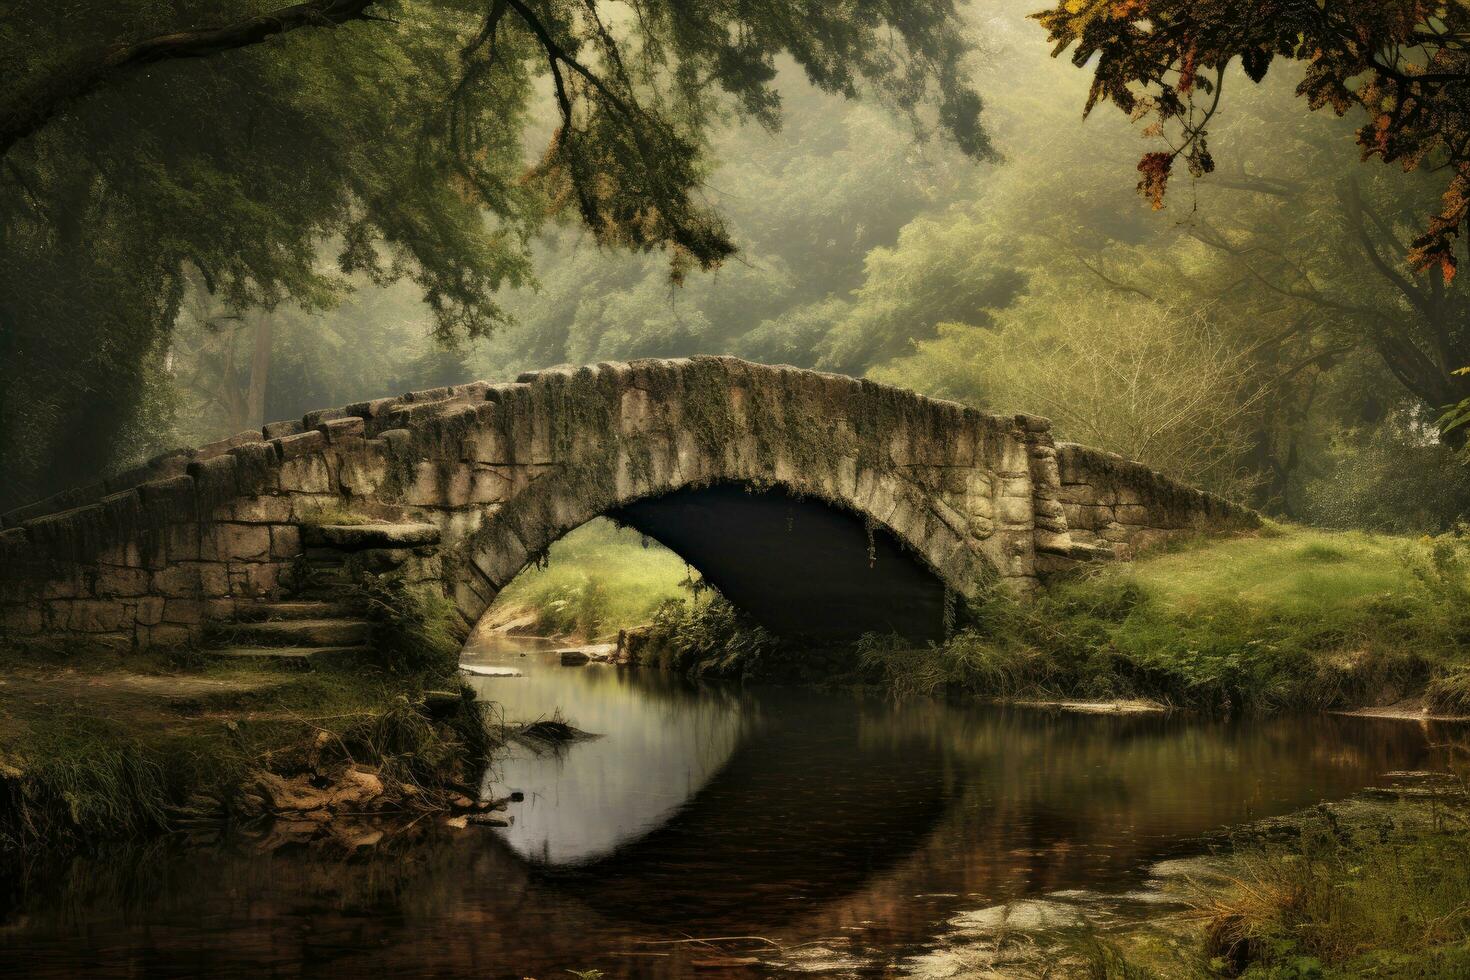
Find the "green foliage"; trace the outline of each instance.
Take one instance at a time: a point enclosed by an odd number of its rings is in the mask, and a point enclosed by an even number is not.
[[[1470,630],[1469,597],[1461,543],[1440,541],[1431,547],[1373,536],[1292,530],[1278,536],[1202,543],[1054,587],[1023,602],[995,594],[970,611],[974,624],[943,645],[920,651],[871,637],[865,643],[865,660],[897,693],[944,693],[1000,698],[1144,699],[1215,712],[1341,708],[1421,693],[1437,671],[1445,671],[1443,698],[1449,699]]]
[[[1296,510],[1303,519],[1323,527],[1356,527],[1393,533],[1444,532],[1470,515],[1470,468],[1465,467],[1452,449],[1388,420],[1375,427],[1344,431],[1328,442],[1298,486]]]
[[[1416,826],[1401,829],[1387,816],[1378,827],[1345,827],[1329,809],[1319,808],[1320,818],[1304,829],[1298,845],[1263,849],[1237,858],[1236,883],[1204,906],[1210,917],[1206,949],[1228,973],[1263,980],[1335,976],[1406,976],[1447,977],[1460,975],[1470,958],[1470,864],[1463,859],[1470,842],[1463,830]]]
[[[1031,278],[1031,292],[981,325],[940,323],[936,338],[918,342],[916,352],[870,372],[876,379],[975,404],[1003,414],[1023,411],[1051,418],[1058,438],[1114,451],[1182,481],[1237,498],[1248,497],[1261,476],[1243,467],[1258,425],[1264,386],[1248,354],[1215,323],[1202,316],[1132,294],[1077,292],[1071,280],[1040,271]]]
[[[693,676],[732,677],[759,676],[780,648],[779,641],[759,627],[716,592],[703,596],[697,592],[687,599],[671,598],[661,603],[654,616],[648,659],[654,666]]]
[[[616,633],[619,629],[648,623],[663,600],[679,595],[679,586],[690,574],[686,565],[671,551],[607,520],[597,520],[580,527],[553,544],[543,565],[530,567],[517,576],[496,598],[496,615],[503,619],[529,609],[537,618],[536,632],[545,635],[574,635],[588,640]]]
[[[0,852],[51,836],[60,829],[79,838],[133,836],[158,831],[167,825],[169,807],[182,801],[184,789],[198,776],[198,757],[186,752],[167,754],[121,736],[109,724],[73,721],[45,727],[43,740],[47,750],[26,761],[26,769],[9,779],[0,766]]]
[[[430,806],[478,772],[493,747],[495,734],[486,717],[488,706],[454,678],[434,673],[410,674],[371,662],[305,671],[209,658],[180,664],[161,657],[135,656],[122,674],[114,656],[59,649],[54,665],[4,653],[5,674],[22,686],[38,677],[55,679],[59,665],[86,690],[87,713],[55,710],[67,687],[27,686],[28,695],[0,687],[0,714],[5,746],[0,753],[0,860],[40,847],[91,846],[103,841],[138,838],[177,828],[184,819],[216,819],[233,811],[259,770],[292,776],[314,768],[350,765],[373,766],[386,778],[420,787],[419,802]],[[138,674],[188,683],[207,676],[212,682],[197,697],[165,699],[135,691]]]
[[[441,678],[453,675],[464,638],[457,611],[452,601],[435,587],[407,585],[399,575],[364,573],[359,578],[358,591],[374,624],[373,648],[382,665],[392,672]]]
[[[368,5],[393,15],[326,29],[327,18],[307,21],[265,44],[247,38],[179,61],[168,55],[182,28],[239,22],[258,8],[233,1],[60,6],[27,0],[7,13],[0,36],[0,123],[60,99],[47,124],[5,150],[0,189],[0,449],[9,470],[0,507],[94,478],[112,462],[147,450],[163,429],[155,393],[177,366],[169,351],[173,326],[190,294],[212,299],[200,327],[289,302],[310,313],[332,307],[352,285],[409,280],[421,296],[431,330],[442,340],[487,335],[506,321],[496,292],[530,282],[529,237],[560,209],[575,210],[598,242],[669,253],[676,280],[690,265],[713,267],[735,248],[719,216],[697,192],[709,170],[707,133],[722,118],[748,119],[773,129],[781,119],[775,61],[784,54],[817,89],[847,98],[865,94],[908,116],[921,131],[944,131],[966,155],[987,155],[977,97],[960,68],[968,51],[954,6],[818,5],[776,0],[754,6],[645,0],[619,13],[573,0],[515,0],[487,5],[456,0],[390,0]],[[110,72],[97,52],[153,36],[161,63],[122,73]]]

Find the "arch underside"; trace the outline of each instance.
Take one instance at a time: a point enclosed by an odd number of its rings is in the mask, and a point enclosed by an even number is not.
[[[756,489],[728,482],[646,498],[609,512],[608,516],[667,546],[694,567],[733,604],[774,634],[830,642],[849,641],[868,633],[893,634],[920,641],[944,637],[946,590],[942,580],[885,528],[868,524],[852,513],[814,499],[795,496],[780,489]]]

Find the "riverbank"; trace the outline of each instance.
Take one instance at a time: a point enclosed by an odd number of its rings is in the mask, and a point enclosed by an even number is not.
[[[899,696],[930,695],[1011,702],[1144,704],[1216,714],[1392,708],[1399,717],[1470,715],[1470,550],[1461,539],[1418,540],[1360,533],[1273,527],[1245,537],[1183,542],[1130,563],[1097,565],[1023,600],[995,593],[969,608],[962,628],[944,644],[918,646],[889,637],[868,637],[853,654],[819,651],[818,681],[878,685]],[[694,674],[786,679],[812,673],[809,651],[783,647],[744,622],[726,604],[690,601],[663,609],[643,641],[649,661]]]
[[[1119,926],[1077,919],[1081,932],[1055,949],[1067,976],[1117,978],[1244,976],[1261,980],[1313,977],[1463,977],[1470,973],[1470,797],[1463,774],[1405,773],[1391,786],[1231,830],[1203,856],[1162,862],[1154,869],[1153,900],[1174,910]]]
[[[1402,773],[1388,786],[1223,831],[1198,842],[1199,852],[1150,864],[1144,885],[1128,893],[1058,890],[952,917],[932,949],[910,960],[906,974],[926,980],[966,976],[1116,980],[1241,977],[1263,980],[1339,977],[1463,977],[1470,969],[1470,800],[1462,774]]]
[[[485,809],[473,787],[494,740],[480,701],[453,675],[434,670],[390,671],[380,663],[354,661],[311,666],[209,657],[188,651],[127,656],[88,652],[45,658],[0,651],[0,863],[38,848],[65,848],[185,831],[212,837],[227,828],[279,843],[312,841],[354,847],[374,842],[394,823],[437,812],[475,813]]]

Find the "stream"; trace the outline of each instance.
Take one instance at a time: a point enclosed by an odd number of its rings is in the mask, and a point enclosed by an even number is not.
[[[521,978],[691,976],[964,976],[996,924],[1045,927],[1083,908],[1094,923],[1145,916],[1164,900],[1153,884],[1170,859],[1202,852],[1208,834],[1389,782],[1394,772],[1442,767],[1432,731],[1416,724],[1329,716],[1215,722],[1181,715],[1094,715],[884,699],[792,689],[699,685],[660,673],[593,664],[568,668],[542,643],[497,638],[466,648],[464,663],[514,669],[520,676],[469,676],[469,682],[511,722],[560,717],[597,736],[554,749],[516,742],[485,776],[486,793],[517,793],[506,827],[435,828],[406,846],[361,851],[349,858],[224,844],[205,849],[167,842],[102,858],[79,858],[25,887],[0,885],[0,975],[109,977],[429,975]]]

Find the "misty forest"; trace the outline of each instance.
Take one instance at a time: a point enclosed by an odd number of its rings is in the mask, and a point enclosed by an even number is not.
[[[375,975],[509,977],[1464,977],[1470,961],[1470,274],[1470,5],[1463,0],[587,0],[6,0],[0,22],[0,972],[18,977]]]

